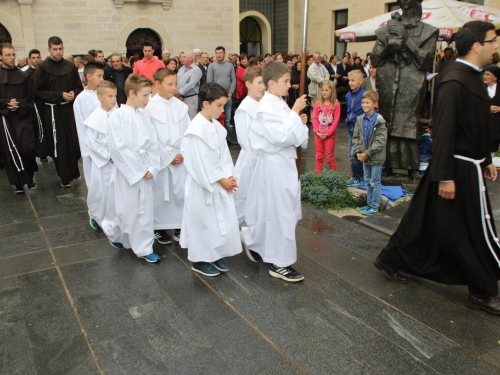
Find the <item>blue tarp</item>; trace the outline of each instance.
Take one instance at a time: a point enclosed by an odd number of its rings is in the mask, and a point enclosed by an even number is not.
[[[386,186],[382,185],[381,188],[381,194],[386,197],[387,197],[388,200],[393,201],[406,196],[411,196],[413,195],[409,193],[400,186]],[[366,186],[364,181],[362,181],[357,185],[349,185],[349,186],[358,188],[363,190],[367,190]],[[384,209],[385,209],[388,203],[387,201],[385,205],[384,204]]]

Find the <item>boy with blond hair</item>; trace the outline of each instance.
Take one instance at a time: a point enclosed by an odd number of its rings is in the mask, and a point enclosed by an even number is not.
[[[110,178],[113,163],[110,154],[107,137],[110,112],[116,107],[117,97],[117,90],[115,85],[109,81],[102,81],[97,86],[96,91],[100,106],[96,108],[84,122],[86,129],[86,144],[91,162],[89,181],[87,203],[91,220],[91,226],[94,228],[100,228],[105,215],[107,202]]]
[[[290,266],[297,261],[297,252],[295,234],[295,227],[301,216],[300,186],[296,164],[297,154],[296,147],[307,147],[308,133],[306,114],[299,115],[306,105],[306,96],[299,97],[291,110],[282,98],[287,95],[290,84],[290,70],[284,63],[277,61],[267,63],[262,73],[267,92],[260,101],[255,121],[250,124],[249,138],[252,149],[259,154],[248,191],[245,213],[245,224],[242,228],[242,232],[250,260],[255,261],[254,253],[258,254],[264,262],[271,263],[269,271],[270,276],[290,282],[300,282],[305,277]]]
[[[160,167],[160,159],[158,149],[158,137],[154,126],[151,120],[143,111],[148,103],[151,93],[152,82],[146,77],[140,74],[130,74],[125,83],[125,89],[127,97],[127,102],[111,114],[108,125],[108,141],[110,153],[110,157],[113,161],[106,213],[101,227],[115,248],[131,248],[138,258],[142,258],[149,262],[157,262],[161,258],[152,251],[154,239],[153,186]]]

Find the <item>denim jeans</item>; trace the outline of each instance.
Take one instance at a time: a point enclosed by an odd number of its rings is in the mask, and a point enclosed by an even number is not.
[[[371,166],[366,163],[363,163],[364,174],[365,182],[367,189],[367,205],[371,208],[378,209],[380,205],[381,199],[381,181],[382,165],[373,165]]]
[[[224,106],[224,116],[225,116],[224,120],[225,124],[224,125],[227,131],[227,135],[226,139],[229,140],[231,140],[231,130],[230,126],[231,114],[232,103],[232,99],[230,99]]]
[[[354,153],[353,146],[352,148],[352,143],[353,131],[348,130],[348,147],[350,158],[350,162],[352,173],[352,177],[355,179],[359,180],[363,180],[364,176],[363,171],[363,163],[358,160],[356,155]]]

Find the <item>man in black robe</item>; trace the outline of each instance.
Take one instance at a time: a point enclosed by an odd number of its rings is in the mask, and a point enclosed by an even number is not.
[[[48,39],[48,49],[50,56],[38,65],[35,71],[35,95],[44,102],[43,129],[50,147],[50,156],[54,159],[55,165],[63,187],[71,187],[70,182],[80,177],[78,162],[80,158],[80,151],[73,109],[74,100],[83,88],[77,69],[74,64],[63,58],[64,48],[62,40],[55,36]]]
[[[1,119],[0,132],[0,154],[10,183],[15,186],[15,193],[25,193],[24,185],[31,189],[37,188],[33,179],[34,172],[38,170],[36,162],[35,141],[32,118],[34,109],[32,92],[30,85],[29,75],[18,68],[15,64],[15,50],[12,45],[5,43],[0,46],[0,54],[2,58],[0,73],[0,115]]]
[[[42,122],[43,117],[43,112],[45,105],[42,99],[35,99],[35,115],[33,116],[36,145],[36,154],[40,159],[42,161],[47,161],[47,157],[49,154],[49,147],[47,139],[50,134],[45,133]],[[40,51],[36,49],[29,50],[29,64],[25,72],[29,74],[30,78],[30,85],[34,98],[35,96],[35,71],[41,60],[41,55]]]
[[[390,280],[404,283],[409,280],[398,273],[400,271],[445,284],[469,286],[468,306],[479,308],[493,314],[500,314],[500,300],[497,296],[500,276],[500,247],[497,237],[488,196],[483,177],[494,180],[498,177],[489,152],[490,132],[490,99],[481,78],[481,68],[489,64],[493,53],[498,46],[494,26],[489,22],[473,21],[466,24],[456,36],[456,45],[461,58],[447,63],[441,77],[436,96],[433,135],[433,157],[398,228],[387,245],[373,262],[375,266],[386,273]]]

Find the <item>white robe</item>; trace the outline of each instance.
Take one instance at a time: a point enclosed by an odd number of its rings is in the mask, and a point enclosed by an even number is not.
[[[259,105],[259,102],[247,96],[241,103],[235,113],[235,127],[239,144],[241,148],[235,167],[235,177],[238,182],[238,190],[233,194],[237,214],[240,226],[243,226],[245,222],[245,206],[249,187],[254,169],[258,159],[258,153],[251,148],[248,134],[248,130],[251,124],[255,119]]]
[[[307,148],[308,134],[308,129],[295,112],[290,110],[284,100],[267,92],[260,102],[256,121],[252,122],[249,132],[250,143],[253,149],[260,153],[248,191],[245,214],[246,226],[241,227],[246,245],[251,249],[259,253],[265,263],[273,263],[280,267],[286,267],[296,262],[297,256],[295,233],[296,222],[301,218],[300,186],[296,165],[296,147]]]
[[[144,112],[152,119],[158,135],[158,142],[160,158],[160,170],[153,189],[154,211],[154,230],[169,229],[181,229],[184,200],[184,188],[187,175],[187,171],[183,163],[175,165],[170,164],[180,151],[185,132],[190,124],[187,105],[175,97],[166,100],[157,94],[149,102]]]
[[[92,217],[101,227],[105,214],[107,205],[109,185],[112,166],[110,159],[110,154],[107,137],[110,112],[105,111],[100,105],[84,122],[86,129],[86,145],[91,161],[91,169],[90,182],[88,188],[87,204]]]
[[[180,244],[182,248],[188,248],[188,259],[193,262],[213,262],[225,257],[236,255],[242,251],[237,217],[232,194],[227,193],[217,181],[224,177],[228,178],[234,175],[234,168],[226,140],[227,131],[217,120],[208,121],[200,112],[192,121],[186,132],[181,151],[188,174],[185,187],[185,199]]]
[[[90,185],[91,171],[91,162],[89,153],[87,149],[86,140],[86,129],[84,122],[97,107],[100,107],[100,103],[98,99],[96,91],[84,89],[76,98],[73,106],[76,126],[79,140],[80,152],[82,157],[82,161],[84,172],[84,177],[88,190]]]
[[[154,180],[157,176],[160,164],[160,159],[158,149],[158,137],[154,126],[150,118],[141,109],[135,110],[131,106],[123,105],[111,114],[108,125],[108,141],[110,152],[110,156],[113,161],[108,194],[108,202],[105,217],[102,224],[102,229],[111,241],[122,243],[125,248],[132,248],[136,256],[143,256],[153,253],[152,246],[154,241],[153,190]],[[148,180],[144,178],[148,171],[155,177]]]

